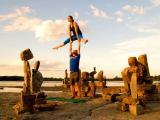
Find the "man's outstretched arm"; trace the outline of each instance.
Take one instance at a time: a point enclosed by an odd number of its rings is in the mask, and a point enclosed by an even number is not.
[[[70,53],[70,57],[72,53],[72,41],[70,39],[70,51],[69,49]]]

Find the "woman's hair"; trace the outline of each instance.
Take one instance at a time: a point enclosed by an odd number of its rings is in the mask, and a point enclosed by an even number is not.
[[[73,20],[74,20],[72,16],[71,15],[67,16],[69,17]]]

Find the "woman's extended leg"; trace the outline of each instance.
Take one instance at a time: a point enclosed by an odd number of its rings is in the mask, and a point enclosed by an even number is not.
[[[70,39],[68,37],[64,42],[54,47],[53,48],[53,49],[57,49],[58,51],[59,48],[64,46],[70,42]],[[88,39],[84,39],[83,37],[79,36],[81,41],[82,42],[86,44],[88,41]],[[72,36],[72,41],[78,40],[77,39],[77,37],[76,36]]]
[[[64,42],[52,48],[53,49],[58,50],[58,48],[63,47],[65,45]]]
[[[58,48],[62,47],[70,42],[70,39],[68,37],[64,42],[54,47],[53,48],[53,49],[57,49],[58,51]]]

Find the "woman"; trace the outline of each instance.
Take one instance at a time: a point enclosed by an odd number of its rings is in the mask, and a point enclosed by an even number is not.
[[[81,31],[78,25],[74,20],[72,16],[68,16],[68,21],[70,24],[68,28],[68,32],[69,38],[68,38],[62,43],[61,44],[54,47],[53,48],[53,49],[57,49],[58,51],[58,48],[62,47],[67,44],[71,41],[79,40],[84,43],[87,43],[89,41],[86,39],[84,39]]]

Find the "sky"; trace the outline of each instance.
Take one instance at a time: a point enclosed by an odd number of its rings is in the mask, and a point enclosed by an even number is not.
[[[67,32],[68,23],[67,18],[68,15],[72,15],[81,28],[84,38],[88,38],[89,42],[81,45],[81,54],[80,67],[82,71],[92,71],[95,66],[98,71],[103,70],[106,77],[108,78],[112,78],[116,76],[121,76],[121,71],[128,66],[128,57],[134,56],[137,57],[143,54],[147,54],[148,62],[151,75],[159,75],[160,67],[160,0],[1,0],[0,9],[0,57],[1,55],[0,63],[0,76],[7,75],[23,75],[23,62],[20,58],[20,52],[29,47],[35,57],[31,60],[29,60],[31,68],[33,68],[34,62],[39,59],[41,62],[40,70],[45,77],[64,77],[64,69],[69,69],[69,45],[67,45],[57,51],[52,49],[56,45],[60,44],[68,37]],[[73,47],[75,50],[77,47],[77,42],[74,42]]]

